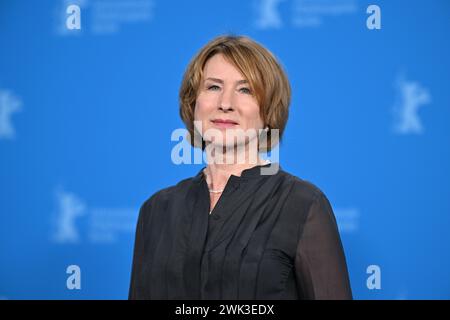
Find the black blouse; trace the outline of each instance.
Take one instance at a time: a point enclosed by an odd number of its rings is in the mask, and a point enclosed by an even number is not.
[[[325,195],[315,186],[280,169],[273,175],[261,175],[261,165],[242,171],[241,177],[231,175],[219,200],[210,215],[210,199],[203,168],[195,177],[184,180],[174,186],[161,190],[145,201],[140,210],[137,226],[129,298],[134,299],[351,299],[352,295],[344,253],[331,205]]]

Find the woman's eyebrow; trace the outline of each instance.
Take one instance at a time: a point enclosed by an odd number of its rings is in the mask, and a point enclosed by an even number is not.
[[[212,77],[209,77],[205,79],[205,81],[208,80],[215,82],[217,82],[222,84],[225,82],[221,79]],[[236,84],[244,84],[248,83],[248,81],[244,79],[236,81]]]

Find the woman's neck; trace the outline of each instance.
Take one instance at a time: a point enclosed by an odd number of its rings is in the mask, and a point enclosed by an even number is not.
[[[258,155],[255,157],[246,157],[244,161],[232,163],[217,163],[214,161],[208,161],[208,164],[204,171],[209,190],[219,190],[219,191],[224,189],[231,175],[240,176],[244,170],[254,167],[258,165],[263,165],[268,163],[264,160]],[[248,159],[257,159],[255,164],[255,160],[251,161]]]

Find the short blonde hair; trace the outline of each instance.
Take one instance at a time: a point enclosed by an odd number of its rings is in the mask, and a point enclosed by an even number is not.
[[[188,130],[191,137],[190,141],[193,146],[204,148],[204,143],[194,142],[194,113],[196,101],[203,76],[203,72],[206,62],[213,56],[220,53],[232,64],[236,67],[249,82],[250,87],[254,93],[260,108],[260,114],[265,127],[270,128],[267,135],[268,145],[263,151],[270,151],[279,141],[275,137],[271,137],[271,129],[278,129],[280,140],[286,126],[291,96],[291,88],[287,77],[282,67],[272,53],[261,45],[248,37],[240,36],[225,35],[217,37],[206,44],[190,62],[184,74],[179,93],[180,115]]]

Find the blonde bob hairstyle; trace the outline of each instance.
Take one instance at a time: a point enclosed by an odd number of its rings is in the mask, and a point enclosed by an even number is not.
[[[287,121],[291,95],[290,83],[282,67],[272,53],[261,45],[248,37],[242,36],[225,35],[217,37],[209,42],[196,54],[187,67],[183,77],[179,93],[180,115],[189,133],[188,139],[194,147],[206,148],[203,141],[194,141],[193,137],[199,137],[201,134],[194,135],[194,111],[199,89],[203,80],[203,72],[206,62],[213,56],[220,53],[224,58],[238,69],[249,83],[251,89],[259,105],[261,118],[265,127],[268,127],[266,148],[261,147],[260,151],[267,152],[277,145],[283,134]],[[279,129],[278,139],[271,135],[271,129]]]

